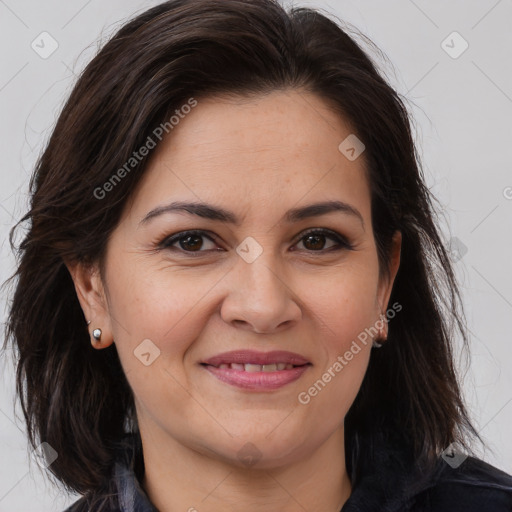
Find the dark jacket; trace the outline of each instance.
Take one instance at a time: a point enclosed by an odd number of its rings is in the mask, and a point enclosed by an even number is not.
[[[387,446],[376,450],[371,462],[367,463],[359,477],[351,476],[352,493],[340,512],[512,512],[512,476],[476,458],[468,457],[457,467],[448,463],[441,456],[433,470],[419,477],[401,456],[400,451]],[[106,498],[108,492],[97,494],[95,503],[84,496],[63,512],[158,512],[140,485],[144,472],[142,449],[139,435],[128,434],[123,443],[123,447],[118,450],[111,488],[118,497]]]

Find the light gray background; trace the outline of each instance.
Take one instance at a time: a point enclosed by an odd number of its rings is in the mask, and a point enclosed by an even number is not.
[[[442,203],[446,222],[442,229],[448,243],[451,239],[457,271],[462,283],[469,328],[472,334],[472,362],[464,379],[464,387],[474,422],[491,449],[479,453],[486,460],[512,474],[512,441],[510,435],[512,420],[512,376],[509,371],[512,360],[510,325],[512,309],[512,171],[512,68],[512,0],[461,0],[457,1],[431,0],[356,1],[332,0],[328,2],[312,1],[294,4],[325,8],[355,26],[370,37],[388,56],[396,70],[396,77],[388,64],[381,64],[393,85],[410,100],[409,107],[416,121],[416,136],[426,172],[427,183]],[[0,76],[1,136],[0,208],[1,250],[0,278],[2,282],[12,273],[14,261],[6,241],[9,227],[25,212],[29,175],[64,101],[74,83],[75,76],[93,56],[102,37],[106,38],[128,18],[160,2],[133,0],[45,0],[0,0]],[[20,408],[13,409],[13,370],[9,358],[3,358],[0,403],[0,512],[61,511],[78,496],[67,496],[50,485],[35,462],[30,461]],[[30,46],[44,30],[58,42],[58,49],[47,59],[41,58]],[[461,49],[462,41],[449,35],[456,30],[470,46],[457,58],[452,58],[441,45],[444,39],[454,53]],[[1,305],[4,312],[6,298],[2,296]]]

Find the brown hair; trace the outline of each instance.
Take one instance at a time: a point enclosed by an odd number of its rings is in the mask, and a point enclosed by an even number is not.
[[[123,26],[99,52],[79,77],[31,178],[31,208],[21,221],[31,223],[19,247],[15,290],[8,320],[6,343],[11,339],[18,355],[16,383],[32,447],[45,440],[60,454],[49,469],[69,490],[91,495],[109,487],[115,450],[126,430],[137,430],[132,392],[123,372],[114,344],[102,351],[92,350],[84,318],[65,260],[87,263],[102,262],[108,238],[119,221],[122,209],[147,168],[147,157],[112,188],[104,200],[94,193],[140,148],[155,129],[190,99],[225,93],[237,95],[265,94],[280,89],[303,89],[318,95],[347,119],[366,147],[367,170],[371,189],[372,218],[381,271],[386,272],[392,233],[402,231],[401,263],[389,303],[399,302],[404,309],[390,324],[389,340],[382,349],[374,350],[360,391],[345,420],[347,455],[353,483],[360,476],[363,461],[372,455],[360,436],[373,439],[397,432],[412,459],[429,463],[453,441],[477,435],[467,416],[454,368],[451,344],[457,331],[467,346],[463,311],[456,279],[437,227],[432,197],[425,185],[412,136],[408,112],[396,91],[387,82],[347,29],[312,9],[294,8],[287,12],[274,0],[173,0],[148,10]],[[378,51],[366,37],[368,46]]]

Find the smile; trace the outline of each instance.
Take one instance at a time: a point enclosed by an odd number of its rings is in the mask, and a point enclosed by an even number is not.
[[[245,364],[233,363],[223,363],[217,366],[211,365],[223,369],[232,369],[241,371],[252,372],[273,372],[279,370],[289,370],[299,365],[293,365],[289,363],[285,363],[265,364],[264,365],[249,363]]]
[[[202,365],[208,372],[219,380],[230,385],[247,390],[265,391],[266,390],[274,390],[299,379],[307,370],[312,365],[309,363],[298,366],[288,363],[278,363],[261,365],[248,363],[244,364],[236,363],[223,363],[218,366],[210,365]]]

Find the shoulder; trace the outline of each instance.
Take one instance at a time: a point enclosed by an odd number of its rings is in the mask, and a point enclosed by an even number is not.
[[[411,509],[421,511],[452,512],[460,510],[467,512],[485,511],[490,512],[512,512],[512,476],[497,468],[479,459],[469,456],[461,465],[456,468],[444,463],[430,485],[415,497],[416,508]]]

